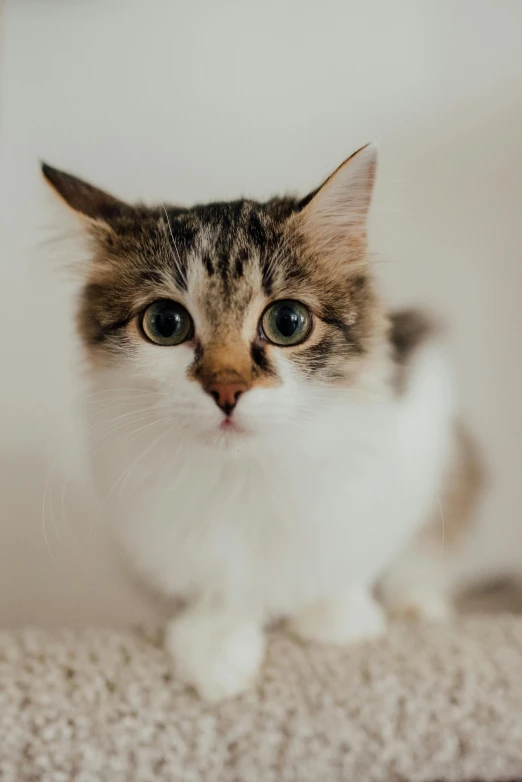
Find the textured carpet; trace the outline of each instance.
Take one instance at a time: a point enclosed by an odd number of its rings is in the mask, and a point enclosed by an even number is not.
[[[241,699],[209,708],[176,682],[157,633],[100,630],[51,633],[30,630],[0,633],[0,779],[4,782],[105,782],[160,781],[179,782],[376,782],[454,780],[500,780],[522,777],[522,618],[511,616],[471,616],[450,626],[392,626],[387,639],[347,650],[300,646],[282,634],[274,633],[262,679],[257,688]]]

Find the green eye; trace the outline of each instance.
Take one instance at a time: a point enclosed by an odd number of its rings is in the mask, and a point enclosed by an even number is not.
[[[150,305],[142,314],[141,325],[144,333],[149,340],[155,344],[167,346],[178,345],[184,342],[192,335],[193,329],[192,319],[187,311],[182,305],[170,300],[160,300]]]
[[[312,324],[312,316],[307,307],[298,301],[286,300],[281,300],[269,306],[263,315],[261,321],[261,329],[266,339],[276,345],[283,346],[292,346],[303,342],[309,335]]]

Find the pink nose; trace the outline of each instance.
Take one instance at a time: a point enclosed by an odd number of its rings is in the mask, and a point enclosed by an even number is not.
[[[240,381],[234,382],[215,382],[210,384],[206,390],[213,398],[220,409],[229,417],[232,413],[241,395],[248,390],[247,383]]]

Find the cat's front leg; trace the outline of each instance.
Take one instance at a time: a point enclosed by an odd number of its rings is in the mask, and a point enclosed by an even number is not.
[[[345,593],[334,598],[325,599],[314,604],[301,614],[294,618],[290,626],[292,632],[304,640],[327,644],[348,645],[379,637],[384,633],[386,625],[384,615],[379,605],[373,598],[369,590],[362,588],[353,588]]]
[[[173,658],[177,675],[186,683],[194,687],[203,700],[214,702],[237,696],[249,688],[254,682],[264,658],[266,643],[262,627],[255,621],[226,610],[212,610],[206,607],[197,606],[188,610],[169,624],[166,634],[166,645]]]

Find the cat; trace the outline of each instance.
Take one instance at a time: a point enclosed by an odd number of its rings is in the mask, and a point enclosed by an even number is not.
[[[376,169],[376,146],[368,144],[346,160],[320,187],[305,198],[274,198],[264,203],[247,200],[193,206],[131,206],[77,178],[42,164],[45,179],[78,217],[89,248],[78,310],[78,330],[84,349],[91,390],[87,400],[102,417],[103,437],[93,437],[90,449],[120,545],[134,569],[167,596],[184,599],[186,609],[167,626],[166,643],[178,676],[210,702],[236,696],[252,686],[264,658],[266,625],[285,618],[292,633],[308,642],[350,644],[380,636],[385,630],[385,613],[445,617],[450,609],[450,588],[441,563],[442,511],[447,546],[453,546],[471,513],[480,481],[478,462],[466,432],[459,426],[453,382],[435,326],[420,311],[389,313],[377,294],[368,253],[366,227]]]

